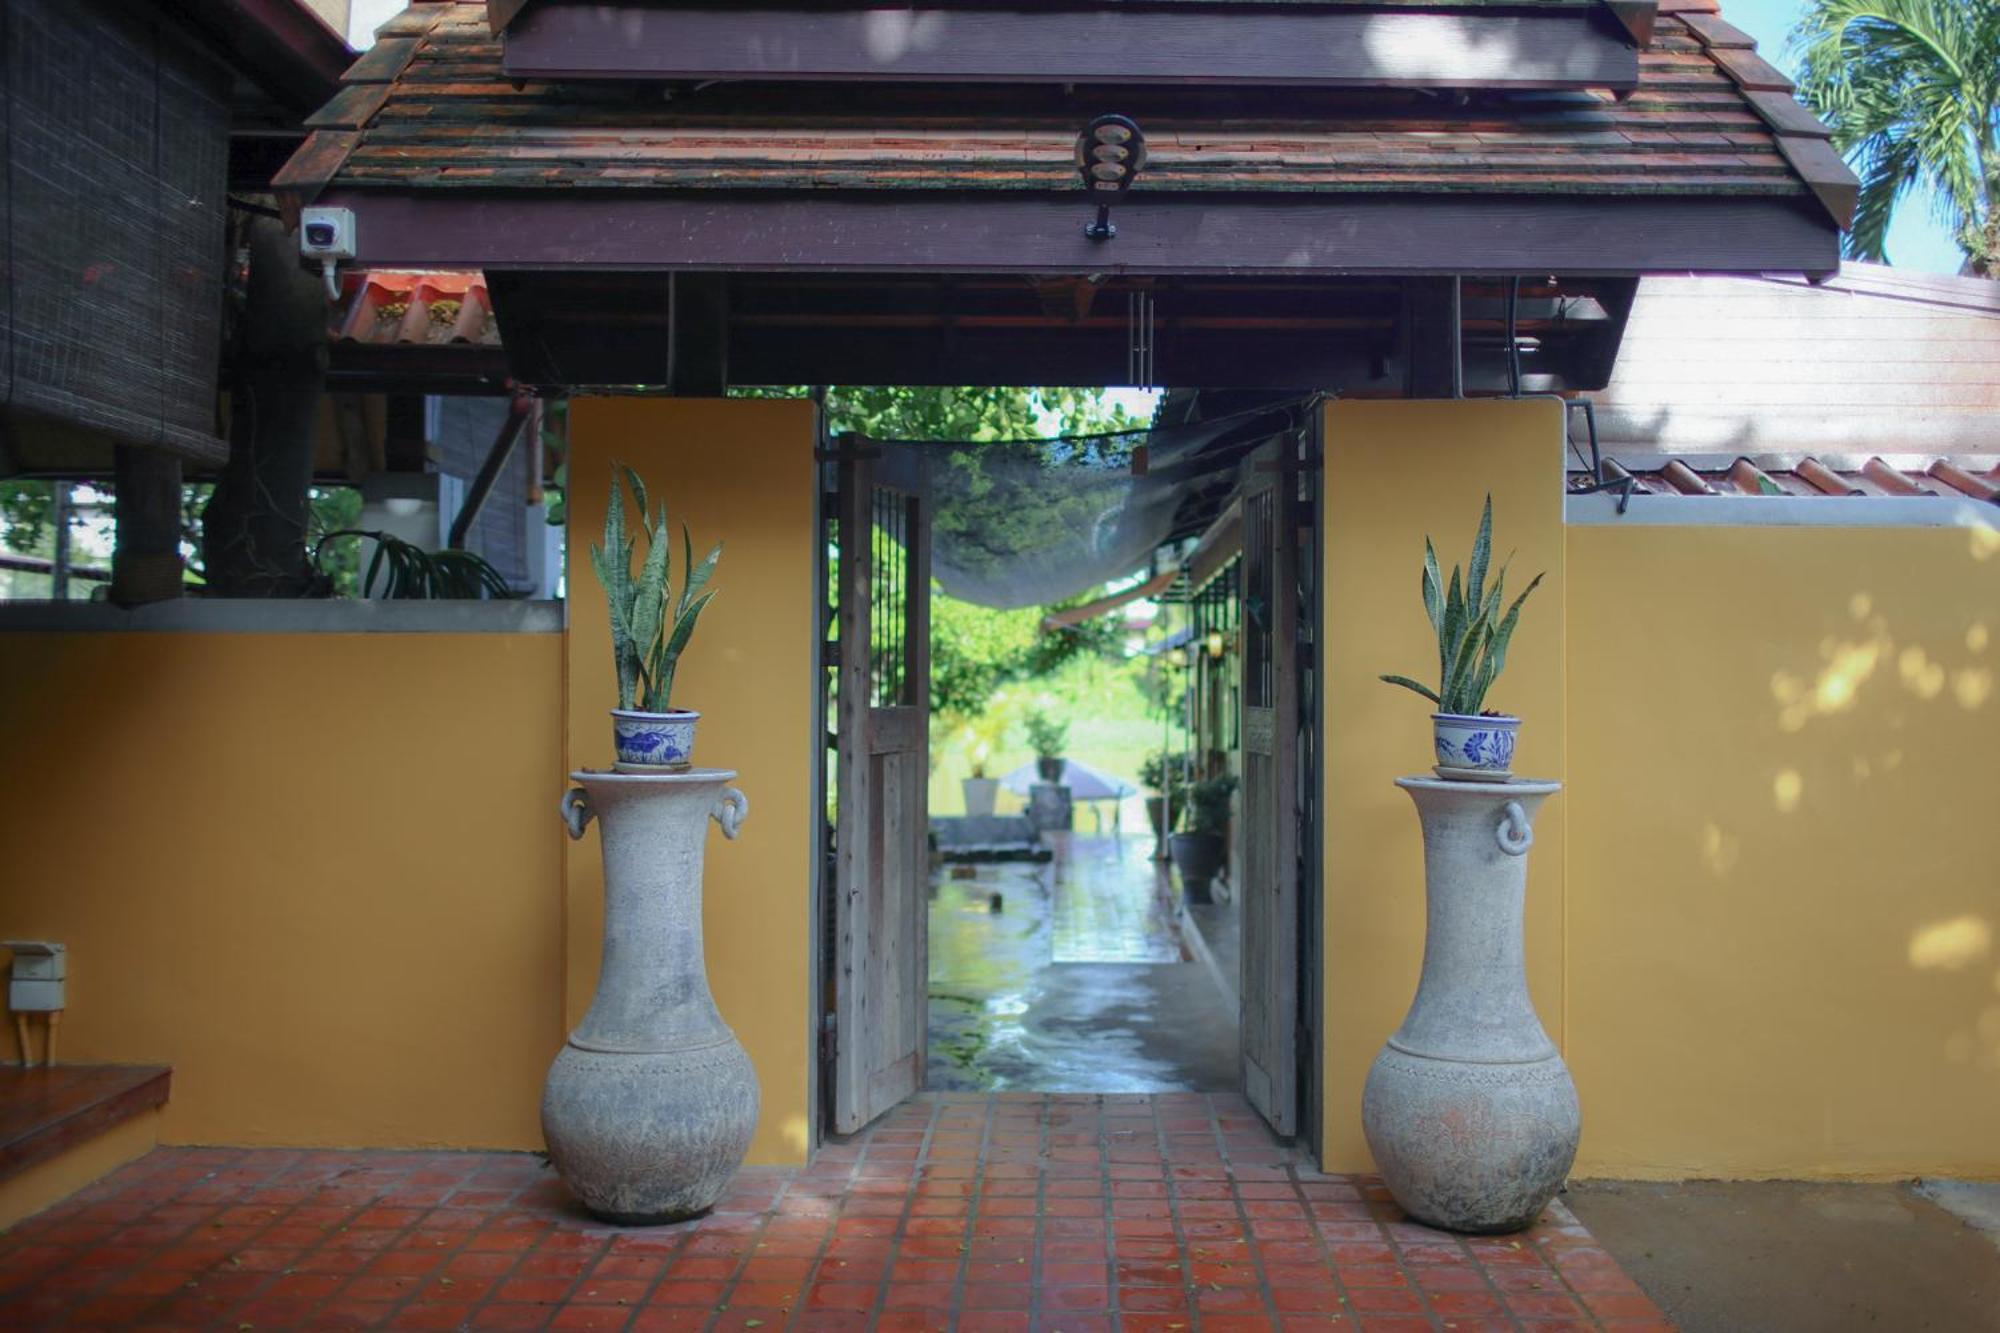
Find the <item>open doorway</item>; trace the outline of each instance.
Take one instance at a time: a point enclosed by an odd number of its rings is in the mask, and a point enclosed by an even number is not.
[[[1300,664],[1307,633],[1297,540],[1306,523],[1312,411],[1279,395],[1204,411],[1196,395],[1172,395],[1148,426],[1023,440],[915,442],[829,431],[825,449],[828,774],[822,972],[823,1098],[829,1130],[854,1131],[919,1089],[1054,1092],[1242,1092],[1286,1134],[1299,1124],[1303,1039],[1301,878],[1307,821]],[[1165,844],[1214,842],[1213,876]],[[993,469],[1014,454],[1028,458],[1029,481]]]

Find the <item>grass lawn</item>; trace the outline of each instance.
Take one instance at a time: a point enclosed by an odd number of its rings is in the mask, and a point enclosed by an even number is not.
[[[994,707],[1016,720],[1034,707],[1069,725],[1067,757],[1137,785],[1144,758],[1162,746],[1162,724],[1158,714],[1148,715],[1146,704],[1134,682],[1136,667],[1125,662],[1073,661],[1049,678],[1010,685],[996,693]],[[969,747],[965,739],[942,729],[934,718],[929,796],[932,815],[964,814],[961,780],[971,775]],[[987,777],[1000,778],[1035,759],[1018,719],[995,749],[986,766]],[[999,795],[1000,813],[1014,813],[1023,809],[1026,801],[1004,790]],[[1079,827],[1091,827],[1088,816],[1080,816]],[[1136,810],[1127,809],[1128,825]]]

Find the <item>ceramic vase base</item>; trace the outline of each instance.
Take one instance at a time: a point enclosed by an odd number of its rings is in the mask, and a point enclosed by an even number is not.
[[[712,1207],[687,1212],[641,1213],[628,1214],[586,1209],[591,1217],[608,1225],[623,1227],[651,1227],[667,1225],[694,1220],[705,1216],[712,1211]]]
[[[1463,1234],[1509,1234],[1534,1226],[1567,1177],[1579,1140],[1580,1114],[1573,1083],[1559,1055],[1532,1062],[1498,1064],[1428,1057],[1388,1045],[1370,1070],[1363,1097],[1364,1134],[1385,1184],[1403,1211],[1419,1223]]]

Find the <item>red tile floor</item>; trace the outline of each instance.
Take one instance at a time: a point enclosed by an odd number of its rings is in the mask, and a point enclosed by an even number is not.
[[[1188,1330],[1668,1328],[1658,1311],[1561,1205],[1521,1237],[1464,1239],[1407,1222],[1372,1179],[1319,1175],[1233,1096],[966,1094],[919,1097],[856,1138],[828,1144],[805,1170],[746,1169],[715,1212],[689,1224],[631,1230],[600,1225],[581,1213],[534,1155],[162,1148],[0,1237],[0,1326],[183,1329],[397,1328],[707,1330]]]

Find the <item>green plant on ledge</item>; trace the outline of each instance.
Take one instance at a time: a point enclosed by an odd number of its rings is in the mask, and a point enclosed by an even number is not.
[[[1171,752],[1158,749],[1147,754],[1141,765],[1140,778],[1142,785],[1170,799],[1177,808],[1184,804],[1188,783],[1189,759],[1186,751]]]
[[[430,551],[384,531],[345,528],[326,533],[314,547],[313,564],[323,574],[327,572],[322,560],[334,540],[351,537],[370,538],[377,543],[361,586],[361,597],[373,598],[378,577],[385,576],[382,597],[394,600],[511,599],[517,596],[496,567],[475,552],[457,549]]]
[[[1187,792],[1189,807],[1189,831],[1198,834],[1222,835],[1227,829],[1231,812],[1231,799],[1238,785],[1237,777],[1226,774],[1198,781],[1190,785]]]
[[[723,550],[720,542],[698,563],[694,561],[689,533],[683,524],[684,577],[678,600],[674,599],[670,576],[671,536],[664,503],[653,519],[645,485],[635,470],[621,464],[615,466],[602,545],[590,548],[591,563],[607,599],[621,710],[667,712],[677,663],[714,591],[705,590]],[[635,542],[627,534],[623,497],[625,486],[631,490],[648,546],[636,577],[631,573]]]
[[[1447,587],[1441,581],[1437,556],[1427,536],[1421,589],[1426,612],[1437,638],[1440,682],[1436,691],[1404,675],[1383,674],[1381,680],[1416,692],[1432,702],[1439,713],[1472,716],[1481,715],[1487,693],[1504,668],[1508,648],[1523,604],[1544,577],[1539,573],[1502,614],[1506,564],[1497,572],[1489,589],[1485,585],[1491,554],[1492,502],[1488,494],[1464,579],[1455,564]]]

